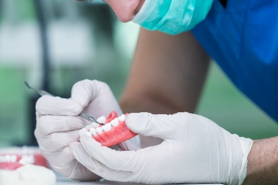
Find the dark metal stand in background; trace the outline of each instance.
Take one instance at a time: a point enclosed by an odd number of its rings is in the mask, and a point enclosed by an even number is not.
[[[41,83],[41,87],[37,87],[45,90],[50,93],[49,79],[50,79],[49,75],[50,67],[50,58],[48,41],[47,30],[47,26],[45,14],[43,6],[41,0],[33,0],[36,13],[37,14],[39,27],[41,44],[42,52],[42,66],[41,70],[42,74]],[[35,137],[33,133],[36,127],[35,105],[39,96],[35,94],[30,98],[30,103],[29,112],[30,130],[31,138],[30,143],[27,144],[29,145],[36,146],[38,145]]]
[[[49,46],[48,42],[47,29],[46,19],[44,9],[41,0],[33,0],[35,5],[35,8],[38,19],[40,35],[41,40],[42,54],[42,87],[39,87],[39,88],[49,91],[49,79],[50,63]]]

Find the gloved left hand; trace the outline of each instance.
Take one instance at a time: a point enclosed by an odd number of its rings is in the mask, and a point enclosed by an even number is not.
[[[80,180],[95,180],[101,178],[87,169],[75,159],[69,148],[69,144],[73,142],[79,141],[79,130],[91,123],[77,116],[82,112],[85,112],[97,118],[101,116],[107,116],[112,111],[116,111],[120,116],[122,112],[115,98],[108,85],[102,82],[94,80],[83,80],[75,84],[72,89],[72,95],[70,99],[67,99],[58,97],[44,96],[39,99],[36,104],[37,124],[35,135],[39,144],[41,152],[48,161],[54,170],[69,178]],[[127,141],[123,143],[119,144],[121,149],[126,150],[136,146]]]
[[[139,113],[137,114],[129,114],[126,119],[126,124],[132,131],[141,135],[160,138],[164,140],[161,144],[136,151],[117,151],[103,146],[92,138],[81,132],[81,143],[74,143],[70,145],[71,150],[78,161],[93,172],[108,180],[117,181],[125,181],[152,184],[179,183],[222,183],[230,185],[240,185],[245,180],[247,165],[247,157],[253,143],[251,139],[243,138],[228,132],[220,127],[209,119],[194,114],[184,113],[179,113],[172,115],[154,115],[146,113]]]

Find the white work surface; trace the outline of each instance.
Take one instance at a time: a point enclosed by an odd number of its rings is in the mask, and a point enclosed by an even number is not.
[[[93,182],[80,182],[71,180],[67,178],[60,176],[62,175],[56,174],[57,176],[57,181],[56,185],[144,185],[146,184],[131,183],[117,182],[105,181],[103,178],[103,181]],[[180,184],[174,184],[174,183],[170,185],[224,185],[222,184]]]
[[[60,182],[58,181],[56,185],[145,185],[143,184],[130,183],[114,182],[105,181],[101,182]],[[176,184],[179,185],[194,185],[192,184]],[[209,185],[223,185],[221,184],[206,184]],[[205,184],[193,184],[196,185],[207,185]]]

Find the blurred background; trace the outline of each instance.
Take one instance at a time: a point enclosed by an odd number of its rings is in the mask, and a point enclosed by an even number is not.
[[[36,145],[33,133],[35,122],[35,112],[34,108],[38,95],[25,87],[24,80],[34,87],[44,89],[55,95],[67,98],[70,94],[71,87],[75,82],[85,79],[97,79],[108,83],[118,99],[122,92],[131,62],[139,31],[139,27],[132,23],[123,24],[118,21],[112,11],[107,5],[97,1],[93,4],[82,3],[71,0],[0,0],[0,147],[9,146]],[[260,110],[234,87],[214,62],[211,67],[208,79],[201,99],[197,113],[207,117],[231,132],[255,139],[277,136],[278,130],[278,125]]]

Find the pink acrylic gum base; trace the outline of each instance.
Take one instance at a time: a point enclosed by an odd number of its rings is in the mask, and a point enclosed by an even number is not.
[[[18,162],[22,159],[22,155],[18,154],[13,154],[17,156],[17,158],[16,162],[4,162],[0,163],[0,170],[16,170],[18,168],[23,166],[24,165]],[[41,166],[48,168],[49,168],[48,163],[47,165],[47,160],[40,154],[33,154],[35,161],[34,165]],[[5,156],[5,154],[1,154],[1,156]],[[9,155],[14,155],[12,154],[6,154]]]
[[[94,139],[102,144],[102,146],[106,146],[109,147],[120,143],[132,138],[138,134],[133,133],[126,125],[125,121],[119,121],[119,123],[116,127],[112,127],[108,132],[104,132],[95,136],[93,136]],[[116,112],[114,111],[109,114],[109,115],[106,119],[106,120],[105,124],[110,123],[113,119],[118,118],[118,116]]]

